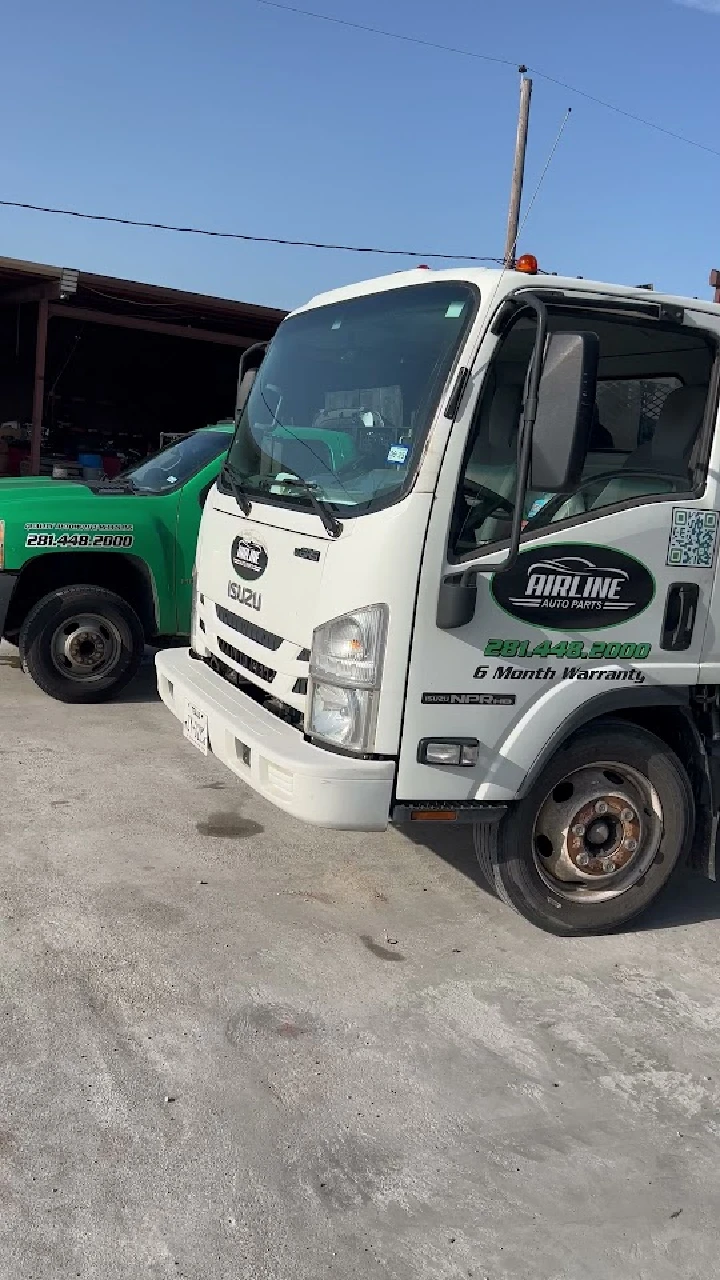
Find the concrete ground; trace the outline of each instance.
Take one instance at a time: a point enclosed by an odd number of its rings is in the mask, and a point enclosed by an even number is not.
[[[105,708],[66,708],[38,692],[4,649],[0,655],[0,1276],[5,1280],[176,1280],[317,1280],[356,1277],[520,1280],[662,1280],[717,1275],[720,1119],[718,889],[692,879],[625,937],[568,942],[542,935],[478,886],[467,835],[435,850],[396,832],[369,836],[311,831],[277,813],[183,741],[179,727],[154,697],[153,672],[146,668],[123,701]]]

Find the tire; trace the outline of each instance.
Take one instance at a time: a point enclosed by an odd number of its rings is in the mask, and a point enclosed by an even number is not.
[[[142,624],[132,607],[121,597],[105,589],[86,584],[55,589],[40,600],[27,615],[21,628],[19,646],[23,668],[43,691],[59,701],[70,703],[96,703],[106,701],[117,695],[135,675],[141,663],[145,643]]]
[[[475,848],[483,873],[499,898],[542,929],[556,935],[575,936],[609,933],[622,927],[648,907],[688,856],[696,813],[692,789],[686,772],[677,756],[655,735],[627,722],[601,720],[570,738],[552,758],[526,796],[512,807],[498,826],[475,826]]]

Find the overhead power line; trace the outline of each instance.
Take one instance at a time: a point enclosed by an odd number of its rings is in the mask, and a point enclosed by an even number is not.
[[[466,58],[517,68],[518,60],[444,44],[408,34],[384,29],[285,3],[280,0],[255,0],[259,5],[319,21],[349,28],[366,33]],[[720,157],[720,150],[635,113],[532,66],[527,69],[536,77],[574,94],[594,104],[670,138],[714,156]]]
[[[215,238],[294,247],[302,247],[365,254],[451,261],[465,261],[502,264],[502,258],[472,254],[424,251],[371,246],[362,246],[275,237],[262,236],[246,233],[223,231],[127,218],[34,204],[27,202],[0,199],[0,207],[13,208],[86,220],[147,229],[159,230]]]
[[[424,47],[465,57],[469,57],[516,68],[519,59],[512,59],[476,52],[471,52],[462,48],[451,46],[403,33],[390,31],[336,16],[321,13],[281,2],[277,0],[258,0],[256,1],[269,7],[345,27]]]

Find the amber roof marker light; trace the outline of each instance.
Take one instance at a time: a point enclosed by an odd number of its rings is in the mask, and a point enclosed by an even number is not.
[[[531,254],[523,254],[517,259],[514,269],[519,272],[531,275],[538,275],[538,262],[536,257]]]

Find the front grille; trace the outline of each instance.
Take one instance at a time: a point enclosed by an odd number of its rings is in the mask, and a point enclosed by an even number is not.
[[[267,683],[272,683],[277,672],[238,650],[218,636],[217,641],[221,653],[228,657],[235,663]]]
[[[209,669],[264,709],[301,731],[303,724],[303,714],[295,708],[270,695],[258,686],[245,679],[242,674],[230,667],[215,655],[207,654],[201,659]]]
[[[282,643],[282,638],[242,617],[235,614],[220,605],[216,605],[216,612],[218,620],[224,625],[232,629],[271,651],[276,651]]]

